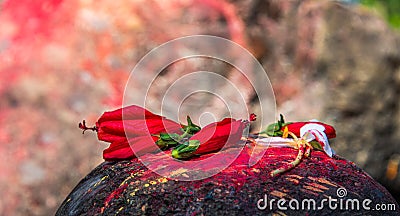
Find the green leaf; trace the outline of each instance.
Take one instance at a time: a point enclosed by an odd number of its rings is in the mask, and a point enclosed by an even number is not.
[[[175,133],[171,134],[165,133],[160,133],[158,136],[159,138],[155,143],[163,150],[167,149],[178,144],[179,144],[180,139],[180,135]]]
[[[313,148],[317,150],[324,151],[321,145],[318,141],[314,140],[309,142]]]
[[[201,129],[201,127],[193,123],[190,117],[188,115],[187,118],[188,126],[186,126],[185,131],[188,129],[189,129],[187,133],[191,134],[192,135],[200,131]]]
[[[194,152],[197,150],[200,145],[200,141],[198,140],[188,140],[190,141],[183,143],[185,144],[180,144],[173,149],[172,152],[172,157],[178,159],[182,159],[192,157]]]
[[[268,125],[266,129],[260,132],[259,134],[265,134],[269,136],[275,137],[280,136],[284,135],[283,134],[282,128],[291,123],[285,123],[285,122],[284,118],[282,114],[280,114],[280,119],[275,123]]]
[[[160,139],[162,139],[164,141],[178,140],[180,135],[175,133],[171,134],[165,133],[160,133]]]

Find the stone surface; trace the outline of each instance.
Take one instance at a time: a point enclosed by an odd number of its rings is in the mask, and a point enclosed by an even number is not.
[[[264,215],[268,213],[275,213],[293,215],[330,215],[334,214],[353,215],[399,215],[400,211],[398,204],[388,191],[353,163],[338,156],[330,158],[321,152],[313,151],[310,158],[303,159],[299,166],[279,176],[273,177],[269,176],[270,171],[280,167],[286,162],[292,161],[297,155],[297,150],[290,148],[268,148],[259,162],[250,168],[248,164],[250,150],[246,146],[237,159],[227,168],[212,177],[195,181],[182,181],[172,180],[158,175],[148,169],[136,159],[116,162],[104,162],[97,167],[80,182],[65,200],[58,210],[56,215],[188,215]],[[275,202],[271,210],[268,204],[266,209],[260,211],[257,207],[258,200],[265,198],[266,194],[268,202],[272,199],[286,199],[286,205],[292,198],[300,202],[300,211],[290,210],[278,210]],[[307,204],[302,211],[301,204],[303,199],[314,199],[317,203],[316,208],[329,196],[337,200],[337,209],[330,208],[326,201],[322,210],[308,210]],[[373,209],[375,204],[391,204],[397,210],[391,211],[366,211],[361,204],[365,198],[373,201],[368,205]],[[182,170],[175,174],[188,177],[199,174],[198,170],[208,171],[213,169],[213,164],[201,167],[195,167],[190,170]],[[154,167],[158,165],[164,156],[159,153],[144,155],[145,159]],[[360,210],[351,210],[350,204],[346,211],[345,202],[350,199],[357,199],[360,203]],[[224,151],[228,156],[236,150],[231,148]],[[345,190],[345,195],[340,198],[337,190]]]

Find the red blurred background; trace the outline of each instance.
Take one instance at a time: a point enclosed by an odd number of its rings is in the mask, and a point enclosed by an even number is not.
[[[395,49],[399,40],[398,34],[393,32],[382,19],[357,5],[341,5],[333,3],[310,1],[243,1],[183,0],[157,1],[131,0],[127,1],[59,0],[0,0],[0,171],[1,215],[44,215],[53,214],[58,206],[81,178],[102,161],[102,150],[107,146],[98,142],[95,135],[89,133],[82,135],[76,124],[83,119],[93,123],[105,111],[121,106],[124,88],[130,72],[138,61],[150,50],[163,43],[175,38],[195,34],[212,34],[230,39],[249,49],[267,70],[274,88],[279,111],[287,115],[290,120],[303,120],[317,118],[333,123],[338,129],[337,147],[333,146],[341,155],[355,161],[388,187],[396,188],[399,183],[397,171],[392,179],[386,171],[388,164],[398,162],[399,147],[376,146],[384,139],[375,139],[378,132],[382,131],[388,142],[399,143],[398,126],[400,121],[398,103],[394,102],[399,95],[399,53]],[[382,106],[365,113],[362,88],[383,94],[366,94],[367,104],[377,104]],[[382,69],[378,70],[373,66],[357,67],[372,60]],[[383,125],[376,123],[383,116],[388,118]],[[372,130],[367,129],[368,124],[375,124]],[[377,47],[371,44],[386,41]],[[387,84],[388,80],[395,80],[391,85]],[[254,101],[249,100],[248,104],[252,107]],[[353,85],[345,84],[349,79]],[[377,153],[376,148],[385,150]]]

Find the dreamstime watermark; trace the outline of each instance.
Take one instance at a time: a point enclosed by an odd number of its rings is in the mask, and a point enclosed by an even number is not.
[[[266,72],[254,56],[247,50],[234,42],[224,38],[207,35],[194,35],[169,41],[153,49],[140,60],[132,71],[126,85],[123,101],[124,106],[135,104],[175,121],[185,124],[186,115],[190,116],[194,122],[203,126],[209,123],[219,121],[227,117],[244,120],[248,120],[250,113],[255,111],[249,109],[248,105],[252,98],[257,98],[259,109],[256,114],[261,127],[275,121],[275,98],[272,86]],[[145,157],[137,156],[140,161],[149,169],[162,176],[177,180],[191,181],[205,179],[218,173],[230,165],[239,155],[243,148],[243,144],[237,148],[231,149],[229,155],[224,153],[225,147],[221,149],[219,154],[197,160],[177,161],[163,152],[156,154],[159,158],[155,166],[154,160]],[[131,145],[132,152],[137,153],[137,145]],[[152,143],[151,133],[148,133],[148,142]],[[134,135],[127,134],[128,141],[132,139]],[[130,119],[123,113],[124,122]],[[252,159],[257,162],[260,157]],[[187,171],[191,171],[189,176]]]
[[[290,210],[298,210],[302,211],[321,210],[326,209],[344,211],[364,210],[369,211],[396,211],[396,204],[392,203],[375,203],[375,205],[371,199],[362,199],[362,200],[354,198],[345,198],[347,195],[347,191],[344,187],[339,187],[336,192],[337,197],[335,198],[330,196],[321,200],[317,200],[312,198],[307,198],[299,200],[297,199],[292,199],[288,200],[284,198],[278,199],[268,199],[268,195],[265,194],[263,198],[259,199],[257,202],[257,208],[260,210],[279,210],[283,211]]]

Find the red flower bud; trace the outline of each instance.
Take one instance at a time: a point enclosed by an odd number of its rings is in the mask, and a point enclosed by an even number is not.
[[[203,154],[220,150],[225,144],[229,145],[233,145],[240,141],[243,131],[248,123],[247,121],[244,122],[240,120],[236,120],[231,118],[226,118],[219,122],[213,123],[208,125],[202,129],[197,133],[190,138],[190,140],[197,140],[200,142],[200,146],[192,154]]]
[[[134,155],[131,147],[136,149],[136,153],[149,152],[159,149],[154,142],[158,140],[158,137],[153,135],[158,135],[165,132],[172,133],[181,133],[181,125],[164,117],[154,114],[143,108],[133,105],[109,112],[105,112],[96,123],[96,127],[90,128],[86,127],[85,122],[79,124],[79,127],[84,130],[92,130],[97,131],[98,139],[104,141],[111,143],[110,147],[103,151],[103,157],[105,160],[126,159],[133,157]],[[152,135],[153,142],[151,140],[150,135]]]
[[[315,122],[311,121],[309,122],[296,122],[287,124],[286,126],[290,132],[294,133],[296,136],[300,137],[300,131],[303,126],[307,124],[317,124],[322,125],[325,129],[325,131],[324,131],[328,139],[335,138],[336,136],[335,128],[330,125],[319,122]],[[283,131],[285,127],[282,127],[282,131]]]
[[[135,105],[131,105],[131,106],[124,107],[113,111],[103,113],[103,115],[99,118],[98,123],[101,123],[107,121],[119,121],[123,119],[123,116],[126,120],[143,119],[145,116],[145,119],[162,118],[164,117],[152,113],[149,111],[141,107]]]
[[[158,137],[154,136],[152,136],[150,140],[150,138],[146,136],[140,136],[132,138],[128,141],[127,139],[111,143],[111,144],[108,148],[103,151],[103,158],[108,161],[111,160],[120,160],[132,158],[136,156],[157,151],[159,148],[153,143],[158,140]],[[135,154],[132,149],[130,145],[133,145],[133,148],[135,148]]]
[[[257,115],[253,113],[251,113],[249,117],[249,121],[256,121],[257,119]]]
[[[98,139],[108,142],[112,142],[120,140],[121,138],[125,138],[126,133],[129,137],[138,136],[143,136],[147,134],[157,134],[166,132],[171,133],[180,133],[181,125],[173,121],[163,118],[154,118],[145,120],[139,119],[135,120],[105,121],[96,124],[98,129]]]
[[[103,141],[110,142],[118,142],[122,141],[126,139],[126,134],[130,136],[143,136],[149,134],[157,134],[165,132],[174,133],[180,133],[181,125],[173,121],[169,120],[164,117],[154,114],[147,110],[141,107],[134,105],[122,108],[109,112],[105,112],[99,119],[96,124],[98,139]]]

